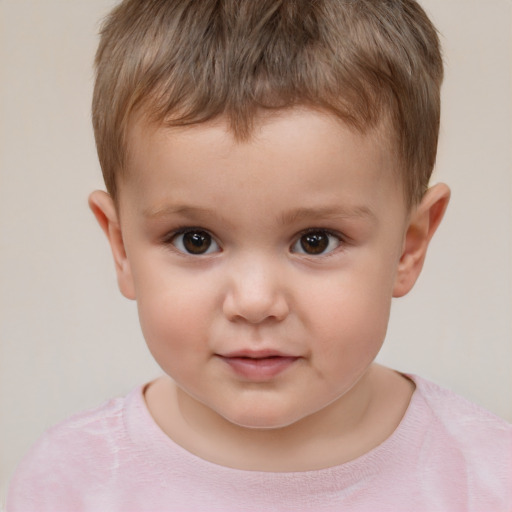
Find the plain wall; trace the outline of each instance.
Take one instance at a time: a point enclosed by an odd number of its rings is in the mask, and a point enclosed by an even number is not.
[[[95,152],[89,110],[93,78],[92,64],[100,19],[115,2],[108,0],[0,0],[0,434],[0,481],[2,490],[18,461],[43,430],[72,413],[97,404],[161,373],[147,351],[138,325],[135,305],[119,295],[107,244],[86,205],[89,191],[103,186]],[[388,337],[379,360],[401,370],[419,374],[453,390],[512,421],[512,177],[511,166],[512,118],[512,2],[506,0],[426,0],[422,2],[441,32],[446,64],[440,151],[434,180],[447,182],[454,192],[446,218],[431,246],[424,271],[411,295],[394,302]]]

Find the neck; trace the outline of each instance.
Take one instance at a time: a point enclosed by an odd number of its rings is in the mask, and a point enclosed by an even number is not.
[[[163,378],[151,384],[146,391],[146,400],[150,411],[160,428],[179,445],[201,458],[225,466],[246,470],[280,472],[285,471],[307,471],[339,465],[354,459],[371,450],[391,435],[398,425],[408,405],[414,386],[409,380],[390,370],[374,364],[350,391],[319,411],[284,427],[264,429],[247,428],[232,423],[199,402],[178,387],[169,378]]]

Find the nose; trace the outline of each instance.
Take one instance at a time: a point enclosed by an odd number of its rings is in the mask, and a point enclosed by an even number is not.
[[[240,263],[231,268],[229,287],[225,296],[223,306],[223,312],[230,321],[245,321],[252,324],[259,324],[269,320],[280,321],[284,320],[289,313],[289,305],[284,286],[282,273],[279,277],[279,272],[275,265],[268,261],[262,261],[255,258]]]

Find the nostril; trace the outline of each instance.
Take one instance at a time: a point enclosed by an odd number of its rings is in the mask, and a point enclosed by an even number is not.
[[[270,320],[277,321],[281,321],[288,315],[289,309],[285,298],[277,294],[264,296],[248,293],[243,295],[240,293],[237,294],[233,293],[226,297],[223,307],[224,313],[230,321],[245,321],[254,324],[258,324]]]

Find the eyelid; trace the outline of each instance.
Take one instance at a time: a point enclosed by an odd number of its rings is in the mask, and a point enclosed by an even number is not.
[[[188,226],[177,227],[162,237],[162,243],[173,248],[179,254],[187,256],[208,256],[222,251],[221,245],[216,236],[209,230],[200,226]],[[349,241],[348,237],[332,229],[326,228],[311,227],[303,230],[298,233],[291,244],[290,249],[293,252],[314,258],[325,257],[337,252],[341,248],[346,245]],[[204,253],[195,254],[180,249],[172,242],[179,236],[190,232],[204,232],[210,236],[212,241],[218,248],[213,251],[208,251]],[[317,255],[292,250],[295,245],[300,242],[300,239],[304,236],[312,233],[323,233],[338,240],[338,245],[327,252],[317,254]]]
[[[298,233],[290,247],[290,250],[294,253],[313,258],[326,257],[330,256],[338,251],[342,247],[347,243],[347,238],[339,232],[326,228],[318,228],[314,227],[305,229]],[[326,252],[321,253],[317,254],[309,254],[306,252],[297,251],[293,251],[293,249],[296,245],[300,243],[301,238],[304,236],[313,233],[323,233],[331,237],[335,237],[338,241],[338,245],[334,248]]]
[[[181,255],[197,257],[205,256],[209,256],[212,254],[217,253],[221,251],[221,246],[217,239],[208,229],[198,226],[185,226],[181,227],[178,227],[162,237],[162,241],[165,245],[170,246],[178,253]],[[212,241],[217,247],[217,249],[213,251],[208,250],[204,253],[194,254],[180,249],[173,243],[178,236],[183,235],[192,232],[201,232],[205,233],[210,236]]]
[[[343,242],[348,242],[348,237],[338,231],[329,228],[321,227],[314,227],[312,228],[307,228],[301,231],[296,235],[296,239],[300,239],[301,237],[308,234],[321,232],[326,234],[337,238]]]

